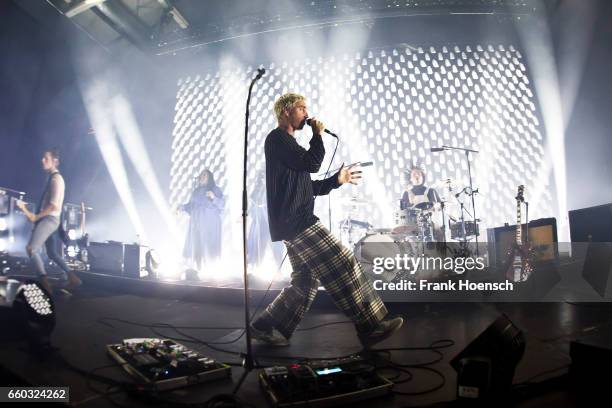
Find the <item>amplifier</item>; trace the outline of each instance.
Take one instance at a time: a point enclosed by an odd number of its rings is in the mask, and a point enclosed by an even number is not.
[[[569,211],[570,233],[572,242],[612,242],[612,203]]]
[[[590,242],[588,246],[583,267],[582,276],[601,297],[608,299],[612,297],[612,279],[610,279],[612,272],[612,242]]]
[[[119,276],[123,275],[124,253],[124,247],[123,243],[110,241],[111,242],[91,242],[88,248],[88,257],[90,265],[90,270],[93,272],[97,272]]]
[[[377,374],[373,364],[357,355],[345,358],[329,360],[309,361],[308,363],[269,367],[265,369],[259,376],[260,385],[274,407],[327,407],[343,405],[375,397],[387,395],[394,384],[387,379]]]
[[[558,258],[558,248],[557,227],[555,218],[546,218],[534,220],[529,222],[528,237],[529,241],[535,249],[534,255],[536,262],[556,262]],[[511,247],[516,241],[516,225],[505,225],[505,226],[489,229],[487,231],[488,242],[489,264],[499,267],[507,260],[507,255]],[[521,229],[523,240],[527,237],[527,229],[526,224],[522,224]]]

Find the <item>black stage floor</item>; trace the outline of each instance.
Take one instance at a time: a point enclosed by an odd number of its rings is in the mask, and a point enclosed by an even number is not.
[[[60,349],[43,361],[28,354],[23,344],[11,337],[4,327],[0,355],[4,386],[9,381],[41,386],[70,386],[71,406],[86,407],[110,406],[116,403],[127,406],[147,406],[147,403],[122,393],[102,396],[105,386],[82,375],[67,367],[62,358],[80,369],[124,381],[130,379],[105,353],[105,345],[120,342],[123,338],[168,336],[185,337],[170,329],[160,329],[155,333],[147,325],[162,323],[175,326],[220,327],[224,329],[185,329],[181,331],[204,341],[234,339],[236,330],[242,327],[244,313],[241,306],[203,300],[196,302],[130,294],[116,294],[104,289],[86,285],[72,297],[57,295],[56,300],[57,324],[52,336],[52,343]],[[389,304],[392,314],[402,315],[406,322],[400,332],[376,348],[418,347],[427,348],[433,341],[450,338],[455,344],[443,350],[443,360],[424,369],[409,368],[413,380],[394,387],[394,391],[416,393],[430,389],[441,383],[441,378],[427,368],[436,369],[444,376],[444,384],[436,391],[413,396],[397,395],[351,405],[355,407],[380,406],[397,407],[435,404],[455,399],[456,374],[448,362],[502,313],[506,314],[526,335],[526,352],[516,371],[514,382],[538,381],[565,373],[570,362],[569,341],[587,333],[605,332],[609,327],[612,308],[610,304],[530,303],[485,304],[475,303],[412,303],[408,304]],[[323,302],[311,310],[292,339],[292,345],[284,350],[254,347],[260,364],[271,365],[275,362],[287,362],[282,357],[290,356],[311,357],[329,357],[359,352],[360,348],[352,325],[346,323],[346,318]],[[237,366],[232,369],[232,379],[191,386],[174,392],[169,396],[189,401],[204,401],[216,394],[230,392],[243,371]],[[578,406],[567,390],[559,390],[521,402],[518,406]],[[232,353],[242,351],[245,344],[239,342],[217,345],[229,353],[212,350],[201,344],[185,343],[197,350],[222,361],[239,364],[240,356]],[[241,399],[259,407],[269,405],[259,387],[255,370],[247,379],[238,394]],[[436,354],[426,350],[392,351],[392,358],[396,363],[418,365],[436,358]],[[312,326],[340,322],[309,330]],[[121,322],[113,319],[122,319],[133,323]]]

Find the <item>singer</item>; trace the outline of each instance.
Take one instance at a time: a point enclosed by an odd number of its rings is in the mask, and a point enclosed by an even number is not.
[[[222,232],[222,220],[221,216],[224,206],[224,199],[222,191],[216,184],[212,172],[206,169],[200,173],[198,180],[199,185],[193,192],[189,202],[180,206],[179,209],[189,214],[190,219],[183,252],[183,256],[190,266],[197,270],[202,271],[205,264],[218,258],[221,252]]]
[[[305,126],[308,115],[305,97],[289,92],[279,98],[273,107],[279,126],[269,133],[265,142],[266,176],[268,215],[272,241],[284,241],[292,267],[291,285],[283,290],[252,324],[253,338],[260,343],[276,346],[285,346],[289,344],[288,340],[312,304],[320,284],[324,286],[336,305],[341,310],[354,322],[360,341],[367,347],[388,337],[402,326],[403,318],[384,320],[388,310],[365,276],[361,267],[350,250],[328,231],[314,214],[314,196],[328,194],[334,189],[346,183],[356,184],[361,175],[350,167],[341,167],[339,171],[327,179],[312,181],[309,175],[318,171],[324,158],[325,152],[321,134],[326,130],[324,124],[312,117],[309,122],[313,133],[308,151],[296,142],[294,133]]]

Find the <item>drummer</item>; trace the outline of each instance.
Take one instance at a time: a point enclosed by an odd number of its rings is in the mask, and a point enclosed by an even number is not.
[[[436,190],[425,185],[426,176],[424,170],[417,166],[413,166],[405,173],[409,174],[409,184],[400,201],[400,210],[411,209],[418,209],[423,210],[438,209],[440,205],[441,200]]]

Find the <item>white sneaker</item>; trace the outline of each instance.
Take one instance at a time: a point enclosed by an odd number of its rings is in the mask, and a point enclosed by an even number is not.
[[[276,347],[285,347],[290,345],[289,341],[280,333],[276,334],[274,329],[269,331],[261,331],[257,329],[252,325],[250,327],[251,338],[261,345],[264,345]]]

